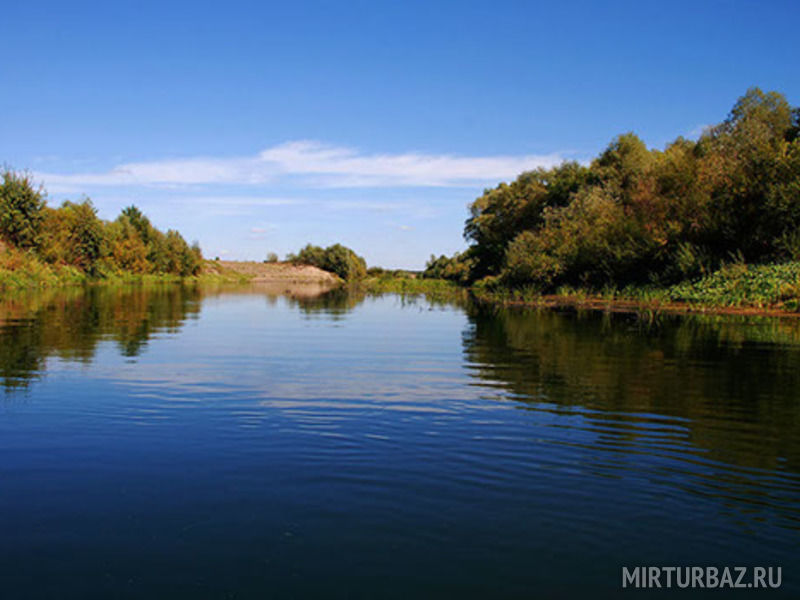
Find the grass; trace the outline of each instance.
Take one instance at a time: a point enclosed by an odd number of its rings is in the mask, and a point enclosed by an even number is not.
[[[104,272],[96,276],[91,276],[80,269],[66,265],[56,265],[45,263],[32,253],[17,249],[5,247],[0,252],[0,292],[5,293],[19,291],[90,284],[111,285],[132,284],[171,283],[190,281],[214,283],[245,282],[249,279],[228,269],[205,272],[197,276],[183,278],[173,274],[136,273],[120,271]]]
[[[511,289],[496,285],[476,285],[471,288],[474,296],[481,301],[506,304],[520,304],[534,306],[572,305],[578,307],[637,310],[643,312],[690,309],[710,311],[761,309],[767,311],[800,312],[800,261],[781,264],[759,265],[734,264],[725,266],[712,274],[699,280],[683,282],[670,287],[642,286],[629,286],[619,289],[609,286],[598,290],[567,286],[560,287],[551,294],[544,294],[532,287]]]
[[[386,276],[365,279],[359,283],[366,291],[378,293],[384,292],[397,293],[420,293],[443,292],[459,292],[464,289],[450,281],[439,279],[428,279],[404,277]]]
[[[796,312],[800,307],[800,261],[792,263],[765,265],[752,265],[736,264],[726,266],[709,276],[694,282],[684,282],[668,289],[670,299],[674,301],[715,306],[737,307],[778,308]]]
[[[84,272],[73,267],[50,265],[41,261],[31,253],[15,249],[6,249],[0,253],[0,291],[19,290],[70,285],[80,285],[89,279]]]
[[[429,300],[436,302],[465,299],[469,293],[467,289],[451,281],[440,279],[425,279],[403,274],[386,273],[378,276],[369,277],[354,284],[353,285],[369,294],[393,293],[405,296],[414,296],[423,295]]]

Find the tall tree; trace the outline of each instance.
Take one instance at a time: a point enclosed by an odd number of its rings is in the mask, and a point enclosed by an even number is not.
[[[5,170],[2,175],[3,182],[0,186],[0,234],[8,242],[20,248],[35,248],[39,242],[39,237],[43,216],[42,212],[45,205],[44,193],[42,189],[35,189],[29,175],[16,173],[10,170]]]

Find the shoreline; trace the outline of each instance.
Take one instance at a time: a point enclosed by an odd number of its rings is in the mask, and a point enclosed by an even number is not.
[[[481,304],[524,308],[540,308],[552,310],[582,310],[611,313],[630,314],[720,315],[789,318],[793,319],[800,318],[800,311],[774,305],[770,306],[726,305],[697,302],[688,302],[639,299],[634,297],[619,297],[611,298],[589,293],[565,294],[549,294],[527,297],[508,297],[514,291],[489,292],[474,286],[467,287],[458,285],[449,280],[393,277],[364,280],[363,285],[366,291],[374,293],[429,294],[439,296],[451,294],[454,296],[466,294]]]
[[[734,306],[722,306],[681,302],[664,303],[656,301],[649,302],[630,299],[609,299],[598,296],[580,297],[570,296],[544,295],[534,300],[491,298],[472,291],[471,295],[480,303],[523,308],[542,308],[550,310],[567,310],[600,312],[624,314],[648,314],[697,315],[720,315],[787,318],[794,319],[800,318],[800,312],[774,307]]]
[[[313,266],[284,263],[261,263],[253,261],[218,261],[206,260],[202,273],[184,278],[173,274],[151,274],[120,273],[107,277],[93,277],[68,267],[52,267],[34,272],[24,269],[3,272],[0,278],[0,294],[16,293],[58,288],[72,288],[85,286],[169,284],[222,284],[269,285],[279,291],[282,286],[311,286],[321,294],[336,288],[353,286],[372,294],[391,293],[415,295],[424,294],[442,299],[468,296],[480,304],[509,307],[601,312],[625,314],[720,315],[800,319],[800,310],[778,306],[725,305],[706,303],[638,299],[634,297],[608,297],[589,293],[547,294],[515,298],[513,290],[487,291],[475,286],[462,286],[448,280],[398,276],[386,277],[374,277],[348,284],[335,275]]]
[[[30,259],[22,266],[14,269],[0,268],[0,294],[42,290],[46,289],[101,285],[200,283],[268,284],[279,285],[315,285],[331,288],[341,285],[342,281],[335,275],[312,266],[283,263],[262,263],[242,261],[204,261],[203,270],[197,275],[182,276],[170,273],[137,273],[124,271],[100,275],[91,275],[77,268],[65,265],[53,265]]]

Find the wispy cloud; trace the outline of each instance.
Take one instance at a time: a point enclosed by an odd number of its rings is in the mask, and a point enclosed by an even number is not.
[[[199,157],[119,164],[107,172],[62,174],[41,172],[35,174],[49,188],[55,191],[71,191],[95,187],[138,186],[255,185],[273,183],[289,183],[297,186],[334,188],[428,186],[463,186],[514,178],[521,172],[538,167],[550,167],[563,161],[559,154],[537,155],[504,155],[469,157],[446,154],[405,153],[393,154],[367,154],[352,148],[328,145],[313,141],[294,141],[268,148],[256,155],[230,158]]]
[[[690,131],[688,132],[687,136],[689,139],[696,140],[702,136],[705,131],[711,127],[711,125],[705,124],[700,124],[695,127]]]
[[[254,226],[250,228],[249,238],[252,239],[259,240],[266,239],[270,233],[276,230],[277,226],[273,224],[269,223],[258,226]]]

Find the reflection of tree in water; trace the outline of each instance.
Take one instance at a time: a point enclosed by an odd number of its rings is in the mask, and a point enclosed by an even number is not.
[[[317,295],[293,295],[287,296],[291,306],[296,306],[305,316],[323,315],[327,318],[336,321],[343,319],[346,314],[350,312],[366,298],[365,293],[357,289],[339,287]]]
[[[31,379],[40,374],[48,357],[55,356],[65,360],[87,362],[93,358],[99,341],[109,338],[116,341],[124,356],[137,356],[152,335],[161,331],[176,332],[188,317],[199,312],[199,292],[195,287],[167,285],[160,286],[91,287],[84,289],[66,289],[6,296],[0,302],[0,376],[6,389],[25,387]]]
[[[477,308],[470,311],[470,326],[464,334],[464,350],[475,377],[490,385],[500,386],[535,409],[547,404],[554,412],[589,409],[588,417],[601,436],[630,441],[652,434],[659,419],[678,424],[681,432],[700,457],[748,468],[800,472],[800,322],[772,319],[758,321],[723,318],[662,318],[658,324],[646,327],[630,317],[589,315],[568,316],[549,311],[538,312]]]
[[[354,286],[335,288],[317,295],[303,295],[291,294],[287,296],[292,306],[296,306],[306,315],[324,314],[327,319],[340,320],[357,306],[365,301],[367,297],[379,297],[385,294],[368,292],[360,288]],[[445,308],[466,304],[466,296],[449,294],[433,293],[414,293],[390,294],[398,299],[399,305],[403,307]]]
[[[196,318],[200,310],[200,292],[196,287],[178,286],[170,286],[154,289],[141,288],[122,294],[120,289],[112,301],[103,301],[96,303],[109,311],[108,322],[115,324],[111,336],[118,342],[122,354],[126,356],[137,356],[151,337],[159,332],[177,333],[188,316]]]

